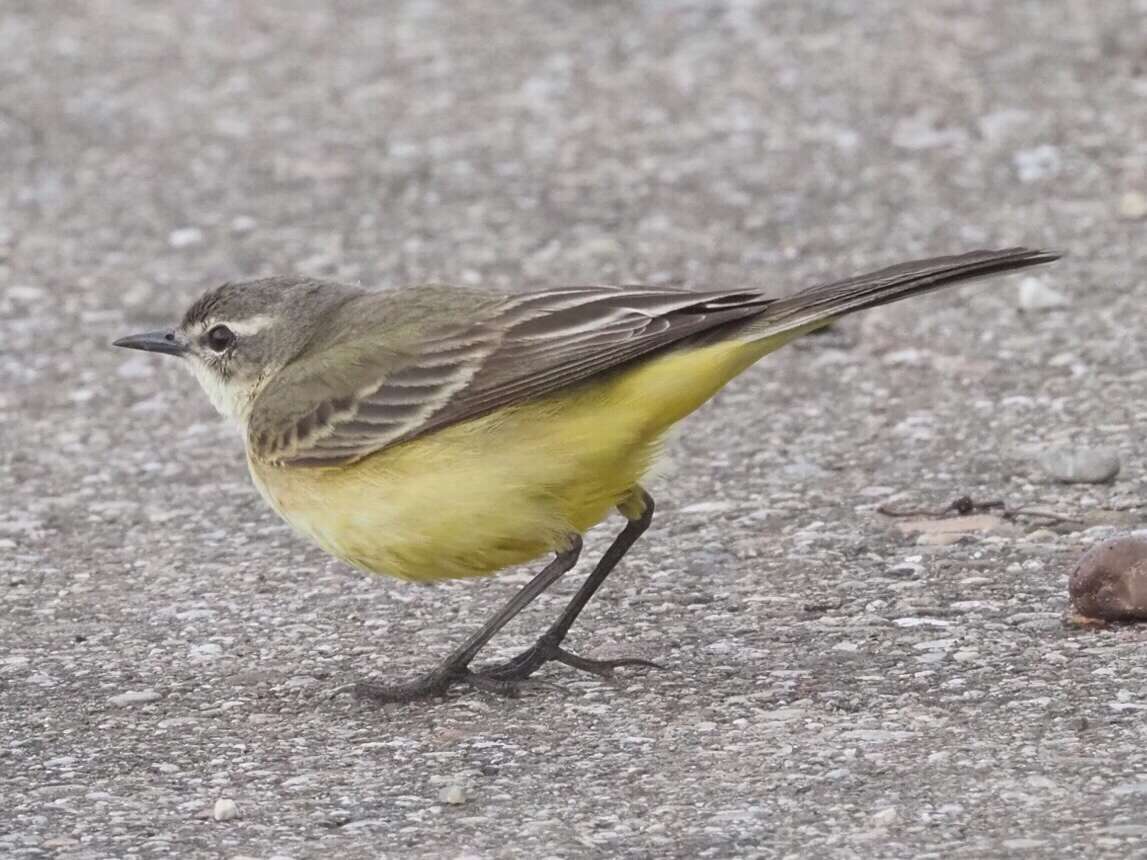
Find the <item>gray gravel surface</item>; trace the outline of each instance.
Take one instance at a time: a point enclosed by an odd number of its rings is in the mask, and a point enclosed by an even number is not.
[[[4,0],[0,35],[0,857],[830,857],[1147,856],[1146,634],[1140,629],[1066,626],[1066,577],[1081,550],[1118,531],[1143,527],[1147,350],[1140,323],[1147,294],[1147,4],[1144,0],[707,2],[146,2],[142,0]],[[477,625],[529,574],[421,588],[355,573],[297,538],[262,505],[245,476],[240,443],[187,378],[160,359],[111,350],[112,337],[170,322],[197,293],[225,279],[292,271],[382,286],[425,280],[506,285],[614,281],[791,289],[918,255],[1016,243],[1053,246],[1071,254],[1021,290],[1022,276],[878,310],[773,356],[732,384],[671,443],[654,527],[576,627],[572,645],[588,655],[639,654],[671,667],[603,682],[556,667],[542,676],[560,687],[507,700],[467,692],[435,705],[372,707],[329,693],[355,678],[412,676]],[[1055,484],[1037,464],[1046,451],[1114,450],[1122,468],[1112,484]],[[961,495],[1059,514],[1057,521],[979,509],[964,520],[884,517],[875,508],[941,509]],[[497,642],[489,657],[513,655],[557,613],[578,582],[570,577]],[[590,533],[589,552],[601,550],[616,522]]]

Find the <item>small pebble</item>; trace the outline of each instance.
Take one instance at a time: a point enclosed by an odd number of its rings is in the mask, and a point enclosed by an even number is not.
[[[239,811],[237,805],[232,799],[226,798],[220,798],[215,801],[212,814],[215,821],[228,821],[239,817]]]
[[[1138,220],[1147,218],[1147,194],[1133,190],[1124,193],[1119,200],[1119,216],[1128,220]]]
[[[871,819],[873,824],[878,827],[885,827],[894,823],[898,817],[898,813],[896,807],[888,807],[873,814]]]
[[[42,288],[28,285],[15,285],[7,288],[6,293],[7,297],[15,301],[32,304],[40,301],[45,297],[46,293]]]
[[[442,788],[439,793],[439,800],[450,805],[460,805],[465,803],[467,799],[466,790],[460,785],[456,784],[452,784]]]
[[[1070,301],[1066,295],[1046,285],[1039,277],[1029,276],[1021,280],[1018,288],[1020,309],[1026,311],[1040,311],[1069,307]]]
[[[1053,146],[1046,144],[1014,152],[1013,161],[1020,181],[1024,183],[1031,183],[1056,176],[1061,170],[1061,159],[1058,150]]]
[[[230,228],[233,233],[237,235],[243,235],[251,232],[258,226],[256,220],[250,216],[240,215],[233,218],[230,223]]]
[[[190,649],[189,654],[191,662],[207,662],[216,659],[222,655],[223,651],[222,646],[216,643],[209,642],[193,645]]]
[[[1067,448],[1055,448],[1045,451],[1039,458],[1039,464],[1045,473],[1055,480],[1065,483],[1106,483],[1114,480],[1120,470],[1120,458],[1118,452],[1113,449],[1104,447],[1071,449]]]
[[[1147,539],[1123,535],[1095,545],[1082,556],[1069,580],[1069,593],[1074,608],[1081,616],[1106,620],[1122,621],[1147,619]]]
[[[141,357],[130,357],[118,365],[116,369],[116,375],[123,379],[141,379],[148,378],[154,375],[155,371],[155,363],[147,360]]]
[[[951,533],[930,533],[920,534],[916,539],[916,545],[923,546],[947,546],[955,544],[970,538],[970,534],[953,532]]]
[[[823,468],[812,462],[802,460],[784,465],[781,469],[781,474],[787,479],[793,481],[799,481],[814,480],[823,477],[828,474]]]
[[[168,243],[170,247],[177,249],[185,248],[200,244],[204,241],[204,236],[203,231],[195,227],[185,227],[171,231],[168,236]]]
[[[1042,146],[1017,150],[1012,160],[1021,182],[1037,182],[1042,179],[1050,179],[1060,172],[1060,151],[1046,143]]]
[[[144,704],[155,701],[161,698],[160,694],[154,690],[149,689],[138,691],[127,691],[109,698],[109,702],[118,707],[126,707],[138,704]]]

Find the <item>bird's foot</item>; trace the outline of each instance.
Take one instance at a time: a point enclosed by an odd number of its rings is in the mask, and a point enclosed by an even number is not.
[[[555,662],[605,678],[610,678],[618,667],[634,666],[661,669],[666,667],[652,661],[641,658],[624,658],[608,660],[598,660],[582,657],[564,649],[549,636],[543,636],[532,646],[508,661],[473,672],[474,679],[482,679],[481,684],[521,684],[546,663]]]
[[[378,704],[408,703],[445,697],[451,688],[458,686],[467,686],[478,690],[508,697],[517,697],[523,689],[530,687],[555,687],[553,685],[527,680],[526,675],[518,678],[488,676],[485,672],[474,672],[465,666],[445,664],[407,683],[383,684],[371,682],[360,682],[340,688],[334,692],[351,691],[356,698]]]
[[[444,697],[454,686],[467,686],[480,691],[516,698],[526,688],[556,688],[556,685],[530,680],[530,676],[547,663],[556,662],[605,678],[611,677],[616,668],[631,666],[664,669],[663,665],[641,658],[627,658],[600,660],[585,658],[567,651],[547,636],[543,636],[532,646],[508,661],[475,671],[464,665],[446,663],[420,677],[406,683],[388,684],[362,682],[341,688],[337,692],[349,689],[357,698],[381,704],[414,702]]]

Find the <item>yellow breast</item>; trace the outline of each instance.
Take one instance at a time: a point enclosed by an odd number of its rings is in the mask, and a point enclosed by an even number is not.
[[[275,467],[249,460],[254,481],[270,504],[293,526],[339,558],[366,570],[418,581],[478,576],[537,558],[559,547],[570,532],[582,533],[606,517],[648,470],[663,432],[712,396],[722,385],[762,355],[781,344],[733,342],[670,353],[548,398],[495,412],[379,452],[350,466],[320,469]]]

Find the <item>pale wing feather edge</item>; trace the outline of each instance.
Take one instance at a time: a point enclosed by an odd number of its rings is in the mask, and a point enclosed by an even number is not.
[[[524,294],[508,298],[491,319],[426,338],[411,362],[395,369],[348,398],[332,398],[272,438],[248,439],[253,453],[259,460],[291,466],[332,466],[354,461],[384,448],[503,407],[540,397],[720,324],[759,314],[770,301],[759,294],[744,291],[712,293],[647,288],[592,287]]]

